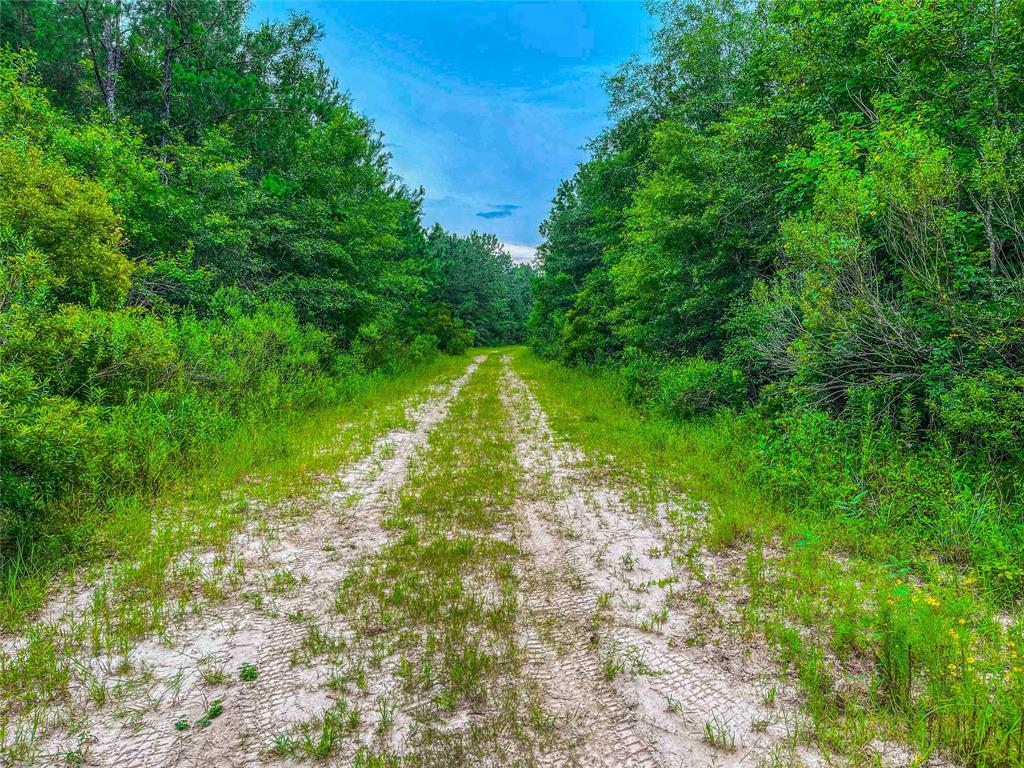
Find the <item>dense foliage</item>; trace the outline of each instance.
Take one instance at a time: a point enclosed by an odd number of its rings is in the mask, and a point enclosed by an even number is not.
[[[533,270],[525,265],[514,265],[495,236],[473,233],[466,238],[446,232],[437,225],[427,235],[427,256],[433,275],[431,296],[435,307],[443,308],[463,323],[477,343],[488,345],[524,341],[525,326],[530,307],[530,292]]]
[[[429,357],[439,348],[458,354],[474,343],[492,344],[521,339],[529,302],[529,269],[515,268],[494,237],[426,233],[420,223],[422,191],[408,188],[392,171],[381,138],[332,80],[315,49],[321,32],[305,15],[249,28],[247,0],[87,0],[77,3],[28,1],[0,3],[0,564],[8,573],[65,555],[81,544],[80,513],[105,505],[115,494],[153,490],[201,445],[209,445],[241,424],[324,404],[342,395],[354,375]]]
[[[682,416],[737,403],[737,386],[757,404],[764,424],[763,473],[768,482],[824,516],[846,509],[859,523],[913,525],[950,562],[978,565],[1007,596],[1020,595],[1024,574],[1016,554],[1023,543],[1019,483],[1024,432],[1024,5],[944,0],[923,5],[861,0],[774,0],[752,4],[721,0],[684,0],[657,6],[660,19],[651,62],[630,62],[608,81],[616,122],[592,143],[591,157],[559,191],[547,222],[529,334],[536,350],[569,361],[621,365],[637,402],[654,402]]]

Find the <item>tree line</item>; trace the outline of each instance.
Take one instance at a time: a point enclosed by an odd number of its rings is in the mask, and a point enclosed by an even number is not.
[[[101,507],[112,494],[157,488],[174,468],[242,423],[307,409],[343,396],[355,377],[425,359],[439,350],[459,354],[471,345],[521,341],[529,308],[530,269],[514,265],[495,237],[475,234],[465,237],[421,226],[423,193],[395,175],[381,135],[354,106],[316,51],[323,32],[307,15],[249,26],[250,0],[13,0],[0,6],[0,398],[0,560],[7,569],[70,552],[78,543],[67,504]]]
[[[1020,487],[1024,440],[1024,6],[1019,2],[944,0],[910,4],[880,0],[677,0],[652,7],[658,19],[650,60],[629,60],[607,80],[613,123],[589,144],[589,158],[559,188],[544,228],[528,339],[538,352],[570,363],[608,365],[620,372],[626,396],[647,409],[677,417],[742,410],[752,427],[751,463],[766,486],[810,514],[874,530],[913,529],[930,542],[942,561],[979,566],[1004,596],[1019,596],[1024,579],[1018,556],[1024,541]]]

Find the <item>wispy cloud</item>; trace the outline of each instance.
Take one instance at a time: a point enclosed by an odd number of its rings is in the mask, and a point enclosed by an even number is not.
[[[502,246],[504,250],[508,252],[511,257],[513,262],[517,264],[527,264],[533,262],[536,257],[536,247],[525,245],[509,243],[503,243]]]
[[[514,211],[522,207],[519,205],[509,204],[490,205],[491,210],[476,213],[476,216],[487,219],[496,219],[510,217]]]
[[[547,216],[551,199],[561,179],[569,176],[586,155],[582,145],[605,127],[607,99],[601,79],[632,52],[645,49],[646,30],[653,24],[641,3],[339,3],[326,0],[262,0],[254,5],[254,22],[264,18],[284,20],[291,9],[306,12],[324,24],[323,55],[359,110],[372,116],[394,158],[393,167],[412,187],[424,186],[423,222],[441,222],[446,229],[464,235],[482,228],[513,244],[537,242],[537,226]],[[518,201],[493,206],[487,200]]]

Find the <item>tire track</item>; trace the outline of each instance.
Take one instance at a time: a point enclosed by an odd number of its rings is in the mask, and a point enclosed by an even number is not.
[[[521,507],[526,530],[521,547],[532,556],[536,569],[532,593],[523,597],[534,627],[526,643],[532,657],[531,674],[547,688],[548,707],[565,723],[561,750],[544,756],[543,765],[620,766],[677,766],[681,765],[756,766],[779,754],[797,754],[810,765],[818,759],[797,746],[793,728],[799,703],[783,685],[775,681],[778,697],[767,701],[753,681],[773,675],[770,668],[748,659],[748,672],[741,677],[708,660],[706,651],[679,642],[690,631],[690,617],[669,615],[679,596],[694,588],[691,577],[676,566],[680,538],[663,517],[638,514],[630,489],[604,486],[582,467],[583,455],[576,449],[558,444],[536,399],[505,358],[503,390],[510,413],[515,413],[518,457],[537,495]]]
[[[245,766],[282,763],[271,752],[274,736],[293,724],[318,716],[333,703],[324,685],[332,670],[323,666],[293,666],[292,658],[309,631],[327,620],[337,584],[356,560],[387,540],[379,521],[407,477],[410,461],[485,357],[481,354],[451,384],[406,412],[413,427],[395,429],[377,440],[367,456],[340,473],[341,490],[328,491],[314,500],[312,514],[293,520],[274,540],[252,533],[239,537],[237,558],[244,566],[242,581],[228,597],[174,628],[165,639],[148,638],[117,658],[82,662],[108,671],[101,682],[131,690],[126,702],[116,707],[95,705],[83,690],[74,690],[72,703],[59,714],[59,724],[45,740],[40,751],[42,764],[63,764],[70,750],[81,765],[151,768],[169,766]],[[241,664],[254,664],[258,677],[248,682],[238,680]],[[220,702],[221,714],[203,723],[215,701]]]
[[[591,626],[596,596],[574,588],[567,579],[564,541],[552,529],[551,501],[547,492],[559,490],[567,458],[539,430],[546,426],[524,383],[511,371],[506,358],[502,389],[506,407],[514,422],[517,455],[525,473],[525,485],[532,486],[538,498],[530,498],[519,508],[525,527],[520,547],[531,557],[535,569],[525,578],[529,588],[522,598],[529,628],[524,642],[530,659],[527,672],[545,687],[547,709],[562,726],[561,737],[558,744],[540,755],[540,766],[571,766],[659,768],[665,765],[657,751],[649,724],[638,717],[634,707],[604,680]]]

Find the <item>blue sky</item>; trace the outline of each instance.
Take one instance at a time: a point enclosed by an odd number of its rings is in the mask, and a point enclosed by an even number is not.
[[[384,135],[397,171],[410,185],[426,187],[424,223],[440,222],[445,228],[464,234],[474,230],[494,232],[520,260],[528,257],[540,239],[537,228],[545,216],[559,180],[570,175],[584,155],[582,146],[606,124],[606,98],[601,79],[632,54],[646,54],[651,19],[639,2],[324,2],[281,0],[256,0],[252,19],[283,18],[291,11],[306,12],[325,27],[320,51],[344,90],[350,91],[357,109],[371,117]]]

